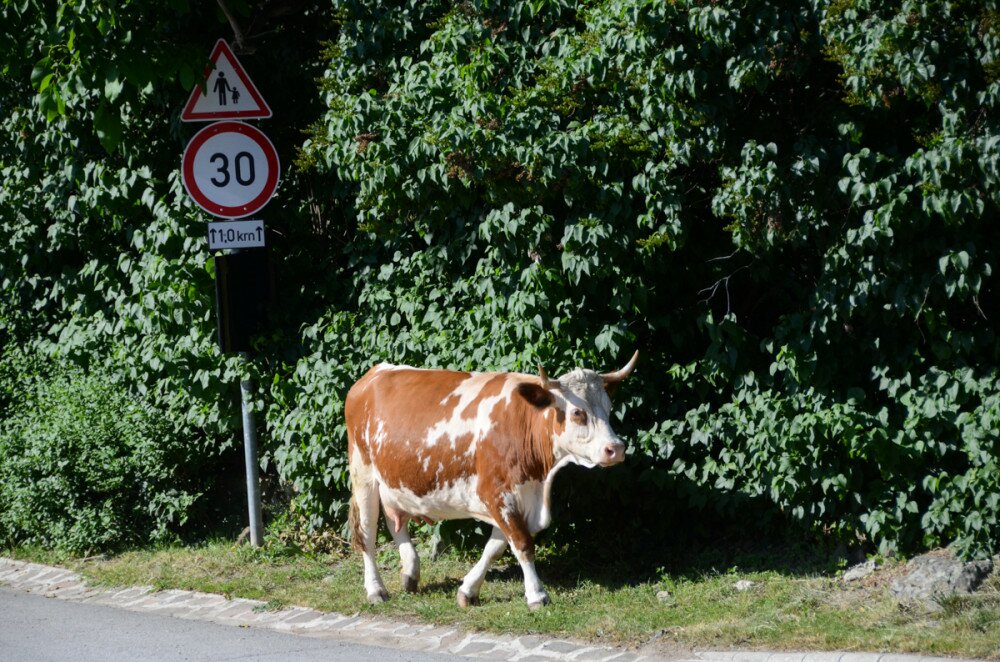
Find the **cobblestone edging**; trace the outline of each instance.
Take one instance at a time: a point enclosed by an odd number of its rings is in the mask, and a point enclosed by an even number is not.
[[[469,657],[511,661],[566,660],[626,662],[658,658],[617,648],[594,646],[566,640],[555,640],[533,635],[518,637],[465,632],[457,628],[414,624],[377,617],[328,613],[300,607],[290,607],[279,610],[266,610],[264,601],[244,599],[228,599],[219,595],[180,590],[157,591],[150,587],[112,588],[90,587],[78,573],[60,568],[0,558],[0,585],[59,599],[110,606],[183,618],[208,621],[231,625],[260,627],[303,635],[416,651],[449,653]]]
[[[686,655],[669,655],[651,648],[632,652],[620,648],[595,646],[584,643],[532,635],[518,637],[466,632],[456,628],[414,624],[377,617],[328,613],[300,607],[268,611],[261,600],[229,599],[219,595],[179,590],[156,591],[152,587],[106,588],[89,587],[79,574],[66,569],[13,560],[0,557],[0,586],[76,602],[97,604],[231,625],[261,627],[297,634],[414,651],[448,653],[467,657],[524,662],[563,660],[631,662],[641,660],[673,660],[677,662],[955,662],[949,658],[869,653],[843,653],[693,652]]]

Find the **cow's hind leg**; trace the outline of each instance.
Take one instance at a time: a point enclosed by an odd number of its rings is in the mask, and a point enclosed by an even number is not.
[[[467,607],[479,604],[479,598],[480,590],[490,566],[502,555],[507,545],[507,541],[500,529],[494,526],[491,536],[485,546],[482,557],[465,576],[457,594],[457,602],[460,607]]]
[[[364,583],[368,601],[373,604],[385,602],[389,597],[378,571],[375,557],[379,511],[379,491],[371,466],[363,463],[359,457],[352,457],[350,468],[352,483],[351,513],[352,543],[362,553],[364,566]]]
[[[408,530],[409,515],[390,507],[383,495],[382,501],[387,521],[400,556],[401,570],[401,584],[404,591],[413,593],[418,589],[420,574],[420,566],[419,557],[416,551]]]

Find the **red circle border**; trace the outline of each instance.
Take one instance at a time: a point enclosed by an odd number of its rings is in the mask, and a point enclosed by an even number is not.
[[[244,217],[253,214],[265,206],[270,200],[276,189],[280,173],[280,165],[276,150],[266,135],[254,126],[239,121],[221,121],[209,125],[199,131],[189,142],[185,149],[182,159],[182,181],[189,195],[198,206],[214,216],[231,219]],[[194,160],[200,147],[210,138],[222,133],[239,133],[251,139],[259,145],[265,156],[268,166],[268,177],[260,194],[245,205],[228,207],[212,202],[198,186],[193,173]]]

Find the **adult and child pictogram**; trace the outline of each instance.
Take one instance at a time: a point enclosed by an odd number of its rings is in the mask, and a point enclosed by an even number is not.
[[[228,106],[227,94],[232,96],[232,102],[234,106],[239,103],[240,93],[238,88],[230,86],[230,82],[226,79],[224,71],[219,71],[212,89],[218,93],[218,106]]]

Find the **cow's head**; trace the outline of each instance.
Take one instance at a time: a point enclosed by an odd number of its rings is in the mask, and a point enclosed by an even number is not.
[[[610,373],[600,374],[592,370],[576,369],[554,380],[548,378],[543,368],[539,367],[542,388],[551,394],[562,425],[556,427],[558,432],[553,437],[555,456],[569,457],[572,462],[588,467],[600,465],[605,467],[620,463],[624,460],[624,445],[612,429],[609,420],[611,405],[609,393],[633,371],[638,359],[638,350],[623,369]]]

